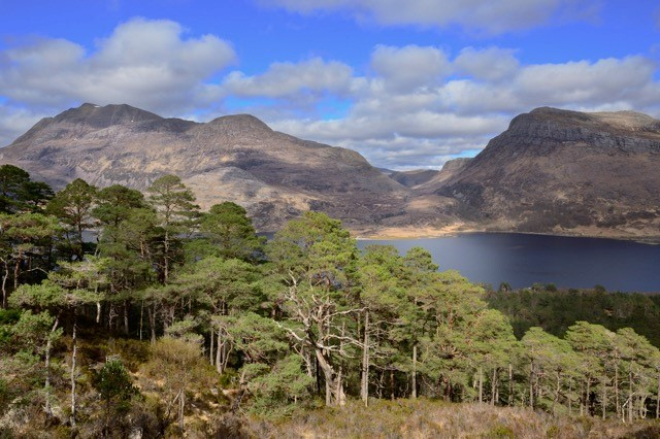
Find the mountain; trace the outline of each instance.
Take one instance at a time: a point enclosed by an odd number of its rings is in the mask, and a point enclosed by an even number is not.
[[[643,114],[632,112],[586,113],[548,108],[539,108],[513,119],[508,129],[490,141],[484,150],[452,177],[426,189],[433,193],[455,199],[456,214],[461,218],[474,221],[491,230],[619,236],[659,236],[660,225],[660,121]]]
[[[395,223],[409,211],[406,207],[409,190],[373,167],[357,152],[303,140],[273,130],[251,115],[237,115],[221,117],[207,123],[198,123],[177,119],[169,119],[126,105],[99,106],[91,104],[84,104],[51,118],[45,118],[10,145],[0,150],[0,162],[13,164],[27,170],[36,179],[44,180],[58,190],[77,177],[102,188],[116,183],[143,190],[162,174],[176,174],[196,195],[203,208],[229,199],[244,205],[255,218],[258,227],[262,230],[276,230],[282,223],[306,210],[320,210],[344,220],[347,226],[357,228],[364,225]]]
[[[227,199],[245,206],[260,231],[276,231],[283,223],[307,210],[319,210],[343,220],[346,226],[360,235],[416,236],[437,234],[441,231],[484,230],[627,237],[659,237],[660,228],[660,121],[635,112],[585,113],[543,107],[515,117],[507,130],[490,141],[484,150],[473,159],[458,159],[447,162],[441,171],[425,170],[401,172],[373,168],[358,152],[300,139],[275,131],[251,115],[223,116],[207,123],[170,119],[126,105],[101,106],[85,104],[41,121],[6,148],[0,149],[0,163],[12,163],[59,189],[77,177],[101,187],[117,183],[143,190],[162,174],[176,174],[194,191],[203,209]]]

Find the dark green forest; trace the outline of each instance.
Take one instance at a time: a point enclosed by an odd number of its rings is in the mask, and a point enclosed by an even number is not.
[[[0,437],[226,437],[227,419],[259,419],[262,436],[269,437],[267,423],[326,410],[330,413],[345,405],[382,408],[386,401],[417,400],[447,404],[470,403],[590,419],[603,418],[631,424],[660,416],[660,362],[657,297],[543,288],[493,292],[472,284],[455,271],[439,271],[426,249],[414,248],[402,256],[392,246],[369,246],[362,253],[341,222],[314,211],[286,224],[270,241],[257,235],[244,208],[227,201],[202,212],[194,197],[177,176],[166,175],[155,180],[144,194],[120,185],[97,189],[79,178],[57,193],[13,165],[0,166],[0,264],[2,299],[0,314]]]

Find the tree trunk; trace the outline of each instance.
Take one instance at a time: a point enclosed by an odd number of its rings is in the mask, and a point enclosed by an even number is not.
[[[44,390],[45,390],[45,411],[48,417],[52,417],[52,411],[50,403],[50,357],[52,346],[52,336],[56,330],[58,326],[59,320],[59,315],[55,320],[50,333],[48,336],[45,353],[45,364],[46,374]]]
[[[343,393],[343,386],[342,382],[343,374],[343,367],[340,361],[338,368],[337,380],[336,387],[336,394],[338,395],[342,395]],[[345,321],[342,325],[341,336],[344,337],[345,335]],[[341,339],[339,345],[339,352],[343,352],[343,339]]]
[[[169,232],[166,227],[165,234],[164,245],[164,249],[163,282],[164,284],[168,284],[170,267],[169,266],[169,249],[170,245],[169,238]]]
[[[128,301],[124,301],[123,313],[124,329],[124,335],[128,335],[130,331],[129,324],[129,314],[128,316],[129,308],[129,303]]]
[[[629,366],[629,382],[628,405],[628,421],[632,423],[633,415],[633,383],[632,364],[632,360]]]
[[[415,344],[413,347],[413,355],[412,376],[412,399],[416,399],[417,397],[417,347]]]
[[[587,377],[586,385],[585,398],[584,400],[586,413],[593,416],[593,412],[592,408],[590,395],[591,389],[591,376]]]
[[[71,413],[70,417],[71,427],[74,428],[76,427],[76,367],[77,345],[77,315],[75,307],[73,311],[74,319],[72,333],[72,355],[70,376],[71,390]]]
[[[314,378],[314,370],[312,357],[310,353],[310,350],[307,349],[306,350],[304,346],[301,349],[301,356],[302,356],[305,363],[306,374],[311,378]]]
[[[84,257],[84,247],[82,218],[81,218],[77,225],[79,250],[77,255],[76,256],[78,257],[78,261],[82,261]]]
[[[209,355],[209,363],[210,365],[214,365],[214,342],[215,334],[213,328],[211,328],[210,334]]]
[[[498,380],[499,382],[498,375],[498,368],[494,366],[491,381],[491,405],[495,407],[497,399],[496,393],[497,395]]]
[[[514,393],[513,378],[513,368],[512,364],[509,364],[509,402],[509,406],[513,406],[514,404],[515,397]]]
[[[561,372],[557,371],[556,374],[556,380],[555,393],[552,405],[552,412],[554,416],[556,413],[556,404],[558,403],[560,394],[561,382]]]
[[[530,408],[534,409],[534,394],[533,390],[534,384],[534,364],[533,359],[530,364],[530,368],[529,389],[529,404]]]
[[[151,343],[154,344],[156,343],[156,315],[155,304],[147,308],[149,322],[151,335]]]
[[[361,389],[361,398],[366,408],[368,405],[368,398],[369,394],[368,390],[369,380],[369,317],[369,312],[368,309],[365,313],[364,332],[363,351],[362,366]]]
[[[621,414],[620,400],[619,389],[619,365],[617,360],[615,367],[614,389],[615,391],[615,404],[616,414],[617,418],[619,418]]]
[[[7,310],[8,304],[8,295],[6,286],[8,277],[9,277],[9,268],[8,263],[4,260],[3,259],[4,270],[4,274],[2,280],[2,307]]]
[[[316,349],[316,357],[318,361],[318,365],[323,373],[326,385],[326,405],[331,406],[341,406],[345,405],[346,400],[343,388],[341,382],[339,382],[337,375],[332,366],[323,354],[323,349]]]
[[[14,266],[14,289],[15,291],[18,287],[18,278],[20,270],[20,264],[22,257],[22,253],[19,252],[19,254],[16,260],[16,262]]]
[[[483,402],[483,371],[481,367],[479,367],[478,372],[478,396],[478,402],[481,403]]]
[[[216,358],[216,369],[219,374],[222,374],[224,371],[224,360],[223,356],[224,346],[224,342],[222,339],[222,334],[221,329],[219,329],[217,335]]]

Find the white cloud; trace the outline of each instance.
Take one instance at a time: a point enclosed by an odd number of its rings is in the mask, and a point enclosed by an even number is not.
[[[615,101],[635,101],[643,96],[653,81],[655,66],[653,62],[641,56],[634,56],[621,59],[608,58],[592,63],[586,61],[572,62],[561,64],[545,64],[528,66],[523,68],[516,79],[515,86],[519,95],[523,96],[529,101],[546,105],[583,105],[587,102],[593,106]],[[655,98],[659,97],[656,93]]]
[[[528,29],[539,25],[543,25],[557,18],[564,20],[588,18],[596,14],[598,2],[594,0],[448,0],[441,1],[431,0],[408,0],[404,2],[397,0],[260,0],[261,4],[281,7],[289,11],[307,14],[322,11],[348,11],[357,19],[370,19],[382,25],[416,25],[428,27],[445,27],[456,25],[475,31],[496,34],[514,30]]]
[[[88,53],[77,43],[59,39],[33,40],[0,52],[0,146],[8,144],[44,115],[52,115],[80,102],[127,103],[165,115],[193,115],[201,121],[220,114],[221,109],[253,113],[276,129],[303,138],[356,149],[377,165],[395,168],[441,166],[447,158],[483,148],[489,139],[504,130],[513,116],[542,105],[580,110],[629,109],[660,115],[660,82],[656,81],[657,67],[650,59],[640,56],[548,64],[523,65],[512,49],[493,47],[467,47],[452,58],[438,46],[376,46],[362,64],[364,73],[341,61],[313,58],[297,62],[275,62],[262,72],[249,75],[236,70],[217,80],[217,76],[237,58],[230,44],[212,35],[189,39],[177,22],[135,19],[118,26],[110,36],[97,42],[96,50]],[[341,6],[349,3],[325,0],[324,7]],[[376,5],[365,0],[357,0],[360,5]],[[411,2],[421,8],[421,0]]]
[[[271,113],[268,119],[276,129],[301,137],[356,149],[379,166],[402,168],[414,166],[441,166],[447,158],[483,148],[490,138],[505,130],[513,116],[540,106],[553,106],[584,111],[592,111],[634,109],[652,114],[660,112],[660,84],[654,80],[655,66],[649,59],[637,56],[620,59],[605,59],[594,62],[582,61],[553,64],[521,65],[512,50],[492,48],[482,49],[465,48],[442,72],[456,71],[449,79],[438,82],[436,73],[427,75],[427,87],[423,82],[396,80],[396,71],[374,68],[374,77],[354,77],[353,82],[353,104],[345,116],[331,120],[293,118],[288,115],[278,117]],[[432,49],[417,53],[417,64],[424,65],[424,55],[432,59],[437,55]],[[387,47],[388,61],[407,50]],[[392,87],[387,84],[408,84],[408,87]]]
[[[348,91],[351,83],[353,72],[350,66],[336,61],[326,62],[319,58],[314,58],[297,64],[291,63],[273,63],[265,73],[259,75],[247,76],[241,72],[236,71],[229,74],[223,84],[224,94],[246,97],[265,97],[274,98],[291,97],[301,93],[309,93],[316,94],[328,92],[342,94]]]
[[[135,19],[118,26],[110,37],[99,41],[96,51],[88,55],[80,45],[65,40],[43,39],[7,50],[3,55],[7,61],[7,67],[0,70],[0,94],[14,102],[50,108],[63,108],[74,102],[91,101],[99,104],[116,103],[126,103],[158,112],[168,112],[187,106],[193,107],[204,101],[205,79],[225,68],[235,60],[235,54],[229,43],[211,35],[206,35],[199,38],[183,38],[184,31],[180,25],[172,21]]]
[[[451,73],[452,67],[444,52],[434,47],[421,47],[414,45],[405,46],[401,48],[381,45],[376,47],[371,57],[371,68],[384,81],[385,87],[397,91],[409,91],[419,87],[427,87],[435,85],[446,76]]]
[[[25,108],[12,107],[5,105],[0,105],[0,148],[8,145],[31,128],[34,124],[47,115],[37,114]]]
[[[519,67],[519,62],[515,57],[515,52],[514,50],[491,47],[479,50],[471,47],[467,47],[462,50],[454,62],[457,69],[461,72],[478,80],[482,80],[494,82],[510,78],[515,74]]]

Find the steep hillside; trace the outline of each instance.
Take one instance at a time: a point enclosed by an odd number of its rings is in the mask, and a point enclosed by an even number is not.
[[[224,116],[207,123],[170,119],[126,105],[99,106],[86,104],[43,120],[9,146],[0,150],[0,163],[11,163],[58,188],[78,177],[101,187],[117,183],[144,190],[161,174],[176,174],[195,192],[202,207],[228,200],[244,205],[261,231],[275,231],[286,221],[307,210],[319,210],[343,220],[347,227],[361,235],[417,236],[469,230],[491,230],[626,237],[660,237],[660,121],[635,112],[583,113],[542,107],[514,118],[506,131],[494,138],[476,158],[450,160],[441,171],[386,172],[373,167],[357,152],[304,140],[275,131],[251,115]]]
[[[166,118],[126,105],[100,106],[85,104],[52,117],[44,119],[10,145],[0,151],[0,162],[13,164],[28,170],[35,179],[43,179],[58,189],[78,177],[98,186],[106,186],[117,183],[143,190],[159,176],[168,173],[177,174],[196,194],[203,207],[227,200],[235,201],[246,206],[262,230],[274,230],[284,221],[307,209],[320,210],[345,220],[348,225],[374,224],[403,214],[408,189],[384,175],[354,151],[303,140],[271,130],[266,124],[250,115],[225,116],[205,124]]]
[[[660,121],[639,113],[629,112],[603,113],[584,113],[547,108],[540,108],[514,118],[507,131],[491,140],[485,149],[457,174],[433,188],[434,193],[457,199],[457,215],[474,220],[491,229],[534,232],[577,233],[593,235],[646,236],[659,234],[660,212]]]

